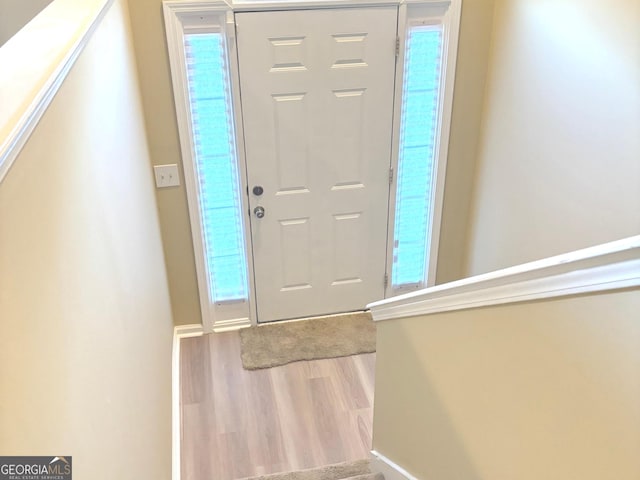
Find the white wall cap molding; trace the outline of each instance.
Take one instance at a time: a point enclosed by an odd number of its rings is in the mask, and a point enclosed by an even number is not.
[[[0,142],[0,184],[4,178],[41,118],[97,27],[113,3],[113,0],[55,0],[42,11],[11,39],[0,48]]]
[[[374,320],[379,321],[451,311],[564,296],[607,291],[640,286],[640,235],[620,240],[468,278],[376,302],[368,305]]]

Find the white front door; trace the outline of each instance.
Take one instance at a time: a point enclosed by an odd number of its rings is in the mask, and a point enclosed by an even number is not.
[[[369,302],[383,298],[388,214],[397,13],[397,7],[356,8],[238,13],[236,18],[242,106],[245,140],[257,309],[259,322],[360,310]]]

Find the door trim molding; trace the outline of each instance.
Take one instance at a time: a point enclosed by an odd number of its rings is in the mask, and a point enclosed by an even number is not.
[[[363,8],[383,6],[398,6],[402,1],[376,0],[359,1],[349,0],[310,0],[308,1],[300,0],[288,2],[275,0],[277,1],[252,2],[231,5],[235,12],[245,12],[268,11],[279,10],[277,11],[294,10],[311,10],[335,8],[347,8],[352,7]]]
[[[453,107],[453,97],[454,89],[461,15],[461,0],[452,0],[443,19],[445,31],[443,62],[444,81],[442,95],[442,104],[440,108],[440,129],[438,141],[438,150],[435,174],[435,192],[433,198],[433,216],[430,231],[430,244],[427,286],[435,286],[443,205],[444,201],[444,192],[451,122]]]
[[[407,19],[414,12],[429,10],[443,12],[442,21],[447,33],[444,41],[443,66],[444,77],[440,115],[438,159],[434,174],[435,180],[430,237],[427,285],[435,284],[441,221],[444,193],[444,183],[452,108],[460,17],[462,0],[279,0],[260,2],[233,3],[222,0],[164,0],[163,7],[181,149],[183,170],[187,194],[203,327],[205,332],[224,331],[257,324],[254,273],[248,206],[248,196],[244,195],[247,185],[245,149],[242,114],[240,107],[239,74],[234,12],[287,10],[389,6],[398,6],[398,32],[401,47],[397,65],[404,65],[403,57]],[[192,157],[193,142],[187,93],[187,83],[182,44],[184,32],[183,20],[201,13],[218,15],[221,28],[226,37],[236,139],[238,172],[240,176],[242,207],[248,267],[249,294],[247,316],[238,318],[242,313],[236,312],[229,318],[217,318],[216,307],[210,302],[202,225],[199,209],[197,180]],[[402,68],[396,68],[396,77],[391,166],[397,171],[398,136],[400,117],[398,113],[402,91]],[[387,250],[387,274],[391,271],[393,244],[393,213],[395,209],[395,180],[390,197]],[[388,286],[384,297],[399,293]]]
[[[202,323],[205,332],[223,331],[250,325],[255,323],[256,315],[254,297],[253,269],[248,218],[248,199],[243,193],[246,188],[246,163],[244,159],[244,141],[240,104],[234,16],[230,5],[223,0],[215,0],[183,2],[178,0],[164,0],[163,9],[174,96],[181,149],[183,171],[185,180],[192,239],[194,250]],[[210,297],[210,288],[207,271],[202,219],[200,213],[199,190],[194,155],[194,147],[188,91],[185,55],[183,46],[185,30],[185,24],[200,15],[215,17],[215,24],[226,39],[227,56],[236,146],[238,175],[240,182],[241,211],[245,234],[245,248],[248,271],[249,293],[246,307],[240,307],[238,302],[231,302],[226,309],[224,304],[216,306]],[[225,310],[227,318],[221,318],[220,310]]]

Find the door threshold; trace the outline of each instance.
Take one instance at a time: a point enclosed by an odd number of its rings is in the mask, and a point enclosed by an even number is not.
[[[358,310],[329,314],[298,318],[277,320],[263,321],[261,323],[258,319],[257,326],[272,324],[277,323],[286,323],[304,321],[311,320],[315,320],[329,318],[340,316],[344,316],[361,314],[370,311],[367,309],[361,309],[363,310]]]

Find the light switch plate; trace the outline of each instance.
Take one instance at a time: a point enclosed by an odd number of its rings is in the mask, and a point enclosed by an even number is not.
[[[154,166],[154,171],[156,183],[157,188],[162,188],[176,186],[180,186],[180,181],[178,172],[178,168],[177,164],[168,164],[166,165],[158,165]]]

